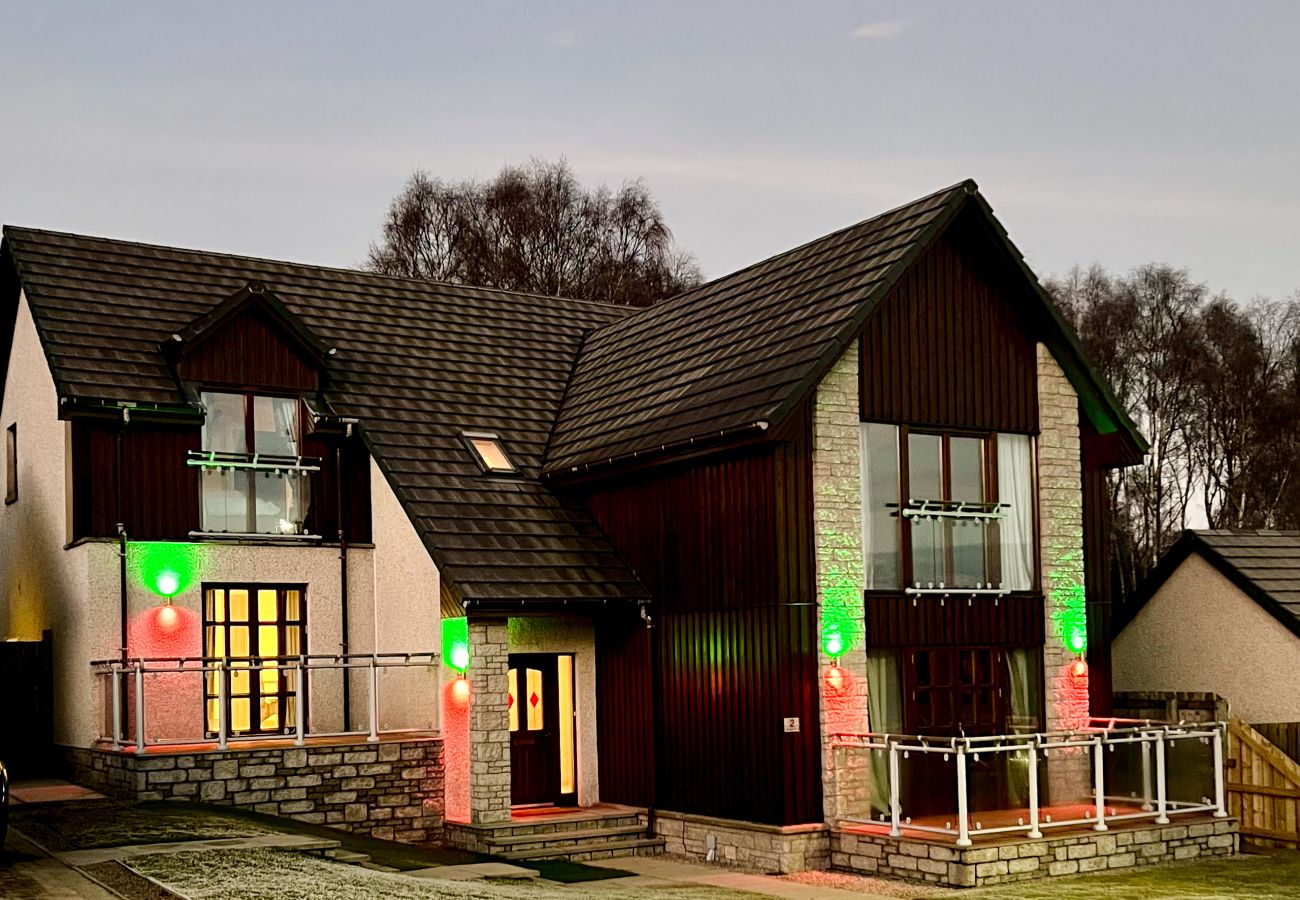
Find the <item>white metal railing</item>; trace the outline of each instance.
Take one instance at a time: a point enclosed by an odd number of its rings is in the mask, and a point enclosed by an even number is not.
[[[107,683],[102,695],[107,709],[101,725],[101,740],[110,743],[115,751],[129,745],[139,755],[151,747],[182,746],[214,740],[219,750],[226,750],[231,742],[292,738],[301,747],[308,737],[343,737],[364,736],[369,741],[377,741],[380,734],[418,733],[433,730],[432,721],[425,727],[381,728],[380,673],[389,669],[428,669],[436,680],[439,654],[429,651],[405,653],[310,655],[230,659],[210,657],[170,657],[111,659],[91,662],[93,672]],[[272,732],[238,732],[229,723],[230,680],[237,673],[259,682],[263,670],[289,675],[293,691],[276,695],[294,699],[294,724],[289,728]],[[201,732],[182,737],[161,737],[149,726],[161,720],[174,729],[177,716],[174,708],[155,716],[149,690],[150,679],[198,677],[197,698],[205,699],[208,675],[217,676],[217,727],[210,730],[206,699],[200,707],[203,725]],[[341,719],[342,682],[357,672],[363,672],[367,728],[350,730],[345,720],[340,731],[312,728],[311,678],[324,672],[339,672],[339,683],[330,702],[339,701]],[[437,713],[437,696],[433,691],[422,708]],[[104,724],[109,734],[102,734]]]
[[[1170,815],[1211,812],[1217,817],[1227,817],[1224,759],[1225,723],[1176,724],[1110,718],[1091,720],[1086,728],[1060,732],[952,738],[870,733],[831,735],[836,749],[865,749],[887,765],[887,812],[878,819],[849,815],[840,817],[841,822],[889,826],[890,836],[900,836],[902,829],[954,837],[956,846],[971,846],[973,832],[979,836],[1018,833],[1038,839],[1046,828],[1087,826],[1105,832],[1113,822],[1149,819],[1160,825],[1170,822]],[[1014,824],[984,827],[970,807],[969,764],[989,754],[1015,754],[1027,764],[1027,806]],[[954,766],[956,815],[941,826],[903,815],[901,783],[912,754],[931,759],[938,757]],[[1048,808],[1040,806],[1039,766],[1053,754],[1072,756],[1075,766],[1084,754],[1090,761],[1089,783],[1090,807],[1082,816],[1054,820]],[[1212,797],[1202,796],[1199,802],[1171,799],[1168,795],[1171,773],[1167,752],[1179,742],[1195,741],[1211,745]],[[1141,787],[1124,796],[1108,795],[1106,756],[1121,747],[1139,747]],[[1134,803],[1129,811],[1119,812],[1115,804]]]

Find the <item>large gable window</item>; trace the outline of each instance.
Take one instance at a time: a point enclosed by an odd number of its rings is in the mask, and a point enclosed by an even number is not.
[[[219,392],[203,392],[201,399],[206,412],[202,451],[192,455],[191,463],[202,468],[202,532],[211,534],[304,535],[309,501],[309,475],[320,468],[316,461],[302,456],[298,398]]]
[[[861,429],[863,514],[866,590],[934,592],[967,590],[985,592],[1033,590],[1034,562],[1032,439],[1027,435],[1003,433],[970,434],[906,428],[882,423],[864,423]]]

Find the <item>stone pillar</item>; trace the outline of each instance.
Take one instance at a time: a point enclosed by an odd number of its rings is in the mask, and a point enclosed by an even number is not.
[[[508,628],[506,619],[486,620],[471,617],[468,622],[471,662],[467,674],[470,684],[469,756],[470,762],[470,824],[489,824],[509,822],[511,797],[510,742],[508,718]]]
[[[855,340],[817,386],[813,410],[813,488],[819,640],[820,721],[823,744],[824,811],[828,819],[870,815],[870,762],[868,750],[833,750],[830,735],[868,731],[868,716],[864,609],[863,532],[860,455],[860,422],[857,344]]]
[[[1068,730],[1086,725],[1089,715],[1088,676],[1085,668],[1077,672],[1075,665],[1086,648],[1086,600],[1084,574],[1082,504],[1082,466],[1077,394],[1047,347],[1037,344],[1039,421],[1038,462],[1040,550],[1045,613],[1044,676],[1046,731]],[[1072,750],[1055,752],[1049,762],[1048,785],[1050,802],[1060,805],[1088,799],[1090,762],[1087,753]]]

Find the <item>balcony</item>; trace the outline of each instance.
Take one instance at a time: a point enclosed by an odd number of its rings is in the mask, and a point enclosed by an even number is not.
[[[90,663],[100,685],[100,746],[141,755],[154,751],[225,750],[234,745],[271,744],[303,746],[308,743],[376,741],[436,733],[438,724],[439,654],[430,651],[395,653],[238,658],[138,658],[103,660]]]
[[[1111,719],[1090,721],[1087,727],[1073,731],[956,738],[868,733],[832,735],[836,771],[834,793],[839,826],[849,831],[945,843],[965,849],[977,841],[1011,838],[1039,839],[1051,832],[1105,832],[1113,828],[1168,824],[1176,817],[1227,817],[1224,771],[1224,724],[1216,723],[1192,725]]]

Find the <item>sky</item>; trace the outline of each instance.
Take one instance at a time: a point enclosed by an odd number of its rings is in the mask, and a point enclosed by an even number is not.
[[[360,265],[393,197],[416,168],[449,180],[492,177],[503,164],[564,156],[590,185],[644,178],[681,246],[694,253],[707,277],[717,276],[966,178],[974,178],[1032,267],[1044,277],[1096,262],[1120,273],[1147,261],[1170,262],[1233,298],[1282,297],[1300,290],[1300,3],[1294,2],[738,2],[369,2],[71,3],[0,0],[0,222],[331,265]]]

